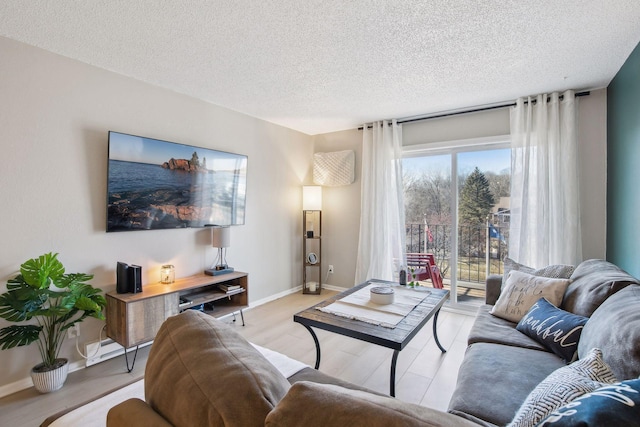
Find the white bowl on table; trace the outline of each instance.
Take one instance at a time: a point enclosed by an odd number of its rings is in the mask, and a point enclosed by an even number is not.
[[[370,301],[376,304],[385,305],[392,304],[394,301],[394,292],[393,288],[381,286],[382,287],[374,287],[370,289]]]

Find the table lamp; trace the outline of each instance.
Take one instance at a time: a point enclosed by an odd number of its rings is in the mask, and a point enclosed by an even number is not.
[[[175,282],[175,270],[174,265],[166,264],[161,267],[161,283],[166,284],[170,284]]]
[[[211,268],[205,270],[205,273],[213,276],[232,272],[235,270],[231,267],[229,267],[226,261],[226,250],[230,245],[230,227],[212,227],[212,246],[218,249],[218,253],[215,261]]]

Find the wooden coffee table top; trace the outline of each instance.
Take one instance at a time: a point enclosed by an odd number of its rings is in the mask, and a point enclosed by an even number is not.
[[[324,307],[336,301],[373,283],[378,283],[395,286],[400,286],[392,282],[372,279],[334,296],[294,315],[294,321],[303,325],[325,330],[379,345],[396,350],[402,350],[424,325],[438,312],[449,296],[449,290],[429,288],[417,292],[430,292],[428,296],[409,313],[395,328],[391,328],[370,324],[362,321],[349,319],[320,311],[317,307]]]

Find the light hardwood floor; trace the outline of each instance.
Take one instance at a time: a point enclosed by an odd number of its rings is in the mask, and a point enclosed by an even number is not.
[[[465,351],[467,337],[473,322],[473,316],[442,310],[438,320],[438,335],[441,343],[448,351],[443,355],[433,340],[431,320],[399,355],[396,376],[396,395],[398,399],[445,411],[457,381],[457,373]],[[127,374],[123,356],[71,373],[62,389],[53,393],[42,395],[31,388],[0,399],[0,426],[38,426],[50,415],[85,402],[143,377],[144,369],[150,346],[139,350],[134,370]],[[327,298],[336,292],[324,290],[320,296],[296,293],[245,311],[246,326],[241,326],[240,317],[234,324],[231,317],[223,319],[249,340],[257,344],[282,353],[312,366],[315,362],[315,349],[312,338],[306,329],[292,320],[293,314]],[[321,345],[322,355],[320,371],[383,393],[388,393],[392,350],[327,332],[316,330]]]

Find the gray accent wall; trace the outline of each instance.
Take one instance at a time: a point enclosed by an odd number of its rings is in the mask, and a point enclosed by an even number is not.
[[[634,50],[608,87],[607,100],[607,235],[607,259],[636,277],[640,277],[640,43]]]

